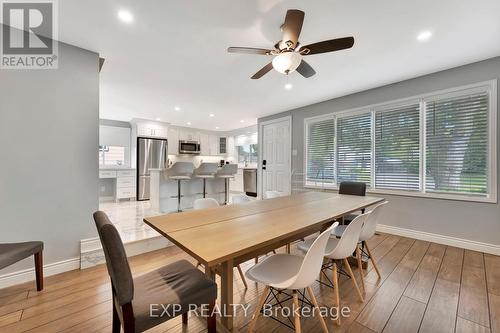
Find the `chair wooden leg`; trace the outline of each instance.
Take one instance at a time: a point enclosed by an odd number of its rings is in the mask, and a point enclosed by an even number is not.
[[[245,287],[245,289],[248,289],[248,287],[246,279],[240,265],[237,265],[237,268],[239,272],[240,276]]]
[[[291,252],[291,246],[292,245],[288,244],[286,246],[286,251],[289,255]]]
[[[255,263],[256,265],[259,261],[259,258],[257,257],[255,257]]]
[[[323,317],[322,317],[318,303],[311,287],[307,287],[307,290],[310,296],[312,303],[318,312],[319,320],[321,324],[323,332],[325,333],[329,333],[328,329]]]
[[[365,291],[365,287],[363,271],[362,264],[361,252],[358,244],[356,247],[356,255],[358,266],[358,270],[360,275],[363,291]]]
[[[209,304],[209,315],[207,318],[207,329],[208,333],[216,333],[216,316],[214,310],[215,304],[215,300]]]
[[[347,258],[344,258],[344,263],[346,267],[351,278],[352,283],[356,290],[361,301],[364,302],[364,299],[362,294],[357,283],[352,270],[348,261]]]
[[[296,290],[294,290],[293,293],[293,307],[292,311],[294,319],[295,328],[295,332],[297,333],[301,333],[301,325],[299,311],[299,307],[298,294]]]
[[[197,268],[202,265],[198,260],[196,267],[197,267]]]
[[[269,291],[269,286],[266,286],[263,291],[260,297],[254,313],[250,322],[248,330],[248,333],[251,333],[255,331],[255,326],[261,310],[268,295]]]
[[[337,320],[337,324],[340,325],[341,321],[340,316],[341,316],[340,305],[339,287],[338,280],[338,272],[336,263],[334,260],[333,265],[333,271],[332,269],[333,275],[333,280],[335,295],[335,300],[337,308],[337,316],[338,316]]]
[[[114,304],[112,305],[113,309],[112,328],[112,333],[120,333],[121,327],[121,325],[118,313]]]
[[[36,281],[37,291],[39,291],[43,290],[43,252],[41,251],[39,252],[34,254]]]
[[[365,241],[365,247],[368,253],[370,260],[371,260],[375,270],[379,278],[381,278],[381,275],[379,269],[371,252],[369,248],[367,243]]]
[[[188,313],[186,312],[187,313],[183,313],[182,316],[182,324],[187,324],[188,322]]]

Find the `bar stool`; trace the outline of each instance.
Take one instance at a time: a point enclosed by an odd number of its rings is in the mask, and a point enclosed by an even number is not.
[[[194,178],[198,178],[203,180],[203,198],[207,197],[206,196],[206,180],[207,178],[212,179],[214,178],[218,168],[218,163],[201,163],[199,167],[195,169],[194,170],[193,176]]]
[[[236,164],[226,164],[218,170],[216,174],[217,179],[218,178],[223,178],[225,182],[225,200],[224,202],[225,206],[228,202],[229,184],[229,179],[234,177],[238,170],[238,165]]]
[[[178,186],[178,212],[181,212],[181,180],[190,180],[194,170],[194,165],[190,162],[175,162],[167,171],[167,178],[174,180],[177,180]]]

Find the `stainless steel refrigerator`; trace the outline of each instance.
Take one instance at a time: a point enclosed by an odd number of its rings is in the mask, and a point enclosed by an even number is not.
[[[168,156],[167,144],[167,140],[163,139],[142,138],[138,136],[137,141],[137,200],[149,200],[150,196],[150,169],[166,169]]]

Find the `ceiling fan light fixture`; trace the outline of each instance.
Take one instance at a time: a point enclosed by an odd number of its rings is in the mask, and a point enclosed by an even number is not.
[[[273,68],[277,71],[283,74],[288,74],[294,71],[300,64],[302,60],[302,55],[297,52],[284,52],[279,54],[273,59],[272,64]]]

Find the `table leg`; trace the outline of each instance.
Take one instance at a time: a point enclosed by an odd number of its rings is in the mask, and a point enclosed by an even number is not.
[[[234,267],[232,259],[222,263],[221,268],[221,311],[226,314],[221,318],[222,323],[229,331],[233,331],[233,271]]]

